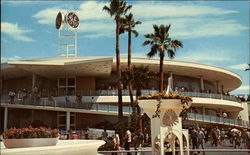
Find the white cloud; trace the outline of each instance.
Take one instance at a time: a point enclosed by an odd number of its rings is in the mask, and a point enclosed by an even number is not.
[[[234,91],[245,90],[250,90],[250,86],[248,85],[244,85],[246,86],[241,86],[237,89]]]
[[[245,63],[243,64],[231,65],[227,67],[227,68],[239,70],[244,70],[248,68],[249,67],[247,63]]]
[[[176,5],[169,5],[165,3],[161,2],[155,3],[145,2],[147,3],[140,3],[133,4],[133,8],[132,11],[137,20],[142,21],[142,24],[137,26],[137,31],[141,34],[149,33],[153,31],[152,24],[172,24],[174,28],[171,30],[172,36],[180,38],[190,38],[205,37],[223,35],[238,35],[244,30],[249,28],[240,24],[234,20],[229,20],[221,17],[226,14],[231,14],[238,13],[238,11],[232,10],[227,10],[220,8],[209,6],[188,4]],[[103,11],[103,6],[109,4],[105,2],[92,1],[85,1],[79,6],[79,10],[76,10],[81,22],[79,29],[80,32],[92,32],[84,36],[86,37],[109,37],[113,36],[115,24],[113,20],[108,13]],[[66,12],[65,9],[59,8],[47,8],[36,13],[33,17],[38,18],[38,23],[42,24],[46,24],[53,25],[55,21],[55,17],[60,10]]]
[[[16,24],[14,24],[6,22],[1,22],[1,33],[5,33],[8,34],[8,35],[16,40],[27,41],[25,42],[30,42],[34,41],[33,39],[27,36],[26,37],[26,33],[33,32],[30,30],[26,30],[21,28]]]
[[[223,35],[237,35],[241,33],[244,30],[248,29],[248,27],[238,24],[237,21],[233,20],[227,20],[219,18],[194,18],[188,17],[186,18],[180,18],[162,19],[158,20],[156,19],[145,21],[140,25],[136,26],[138,27],[138,31],[143,34],[153,32],[153,28],[152,25],[155,24],[170,24],[172,25],[172,29],[170,29],[171,36],[181,38],[190,38],[205,37]]]
[[[215,15],[220,15],[236,13],[238,12],[234,10],[224,10],[224,9],[207,6],[197,5],[187,4],[183,5],[169,5],[165,3],[161,3],[155,4],[157,3],[151,4],[147,4],[143,3],[145,4],[137,4],[133,5],[133,11],[136,17],[141,18],[152,18],[171,17],[191,17],[196,16]]]
[[[177,52],[176,58],[175,59],[187,61],[204,62],[204,61],[209,62],[215,62],[226,61],[230,61],[232,60],[231,56],[226,53],[229,53],[230,51],[226,49],[212,49],[214,48],[206,49],[202,49],[202,48],[198,50],[192,50],[184,52],[186,53],[181,53],[180,56],[178,54],[181,52]]]
[[[33,17],[38,19],[38,23],[43,24],[47,24],[51,25],[51,24],[55,23],[55,19],[57,14],[58,14],[59,11],[65,11],[65,10],[58,8],[48,8],[46,9],[45,9],[41,11],[40,11],[34,15],[33,16]]]
[[[22,59],[22,57],[18,56],[14,56],[12,57],[1,57],[1,62],[14,61]]]
[[[79,18],[84,21],[87,20],[94,20],[105,19],[109,19],[110,21],[110,15],[106,12],[103,11],[103,9],[104,5],[108,5],[108,3],[99,2],[95,1],[87,1],[85,2],[84,2],[80,5],[78,13],[79,14]]]
[[[79,10],[76,10],[76,12],[79,17],[80,21],[93,20],[105,19],[109,19],[110,21],[110,16],[102,10],[103,6],[107,4],[105,3],[99,3],[95,1],[85,1],[87,2],[83,2],[79,7]],[[42,10],[35,14],[33,17],[38,19],[38,23],[43,24],[48,24],[50,25],[54,23],[55,21],[56,16],[58,13],[60,11],[65,14],[67,13],[67,10],[62,8],[49,8]],[[97,23],[100,24],[100,21]]]

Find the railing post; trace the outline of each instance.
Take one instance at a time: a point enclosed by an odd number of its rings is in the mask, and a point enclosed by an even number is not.
[[[96,111],[98,111],[98,109],[99,103],[96,103]]]
[[[108,107],[107,111],[109,112],[110,105],[108,103]]]

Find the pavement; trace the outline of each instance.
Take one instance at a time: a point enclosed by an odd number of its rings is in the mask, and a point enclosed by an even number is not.
[[[190,155],[250,155],[250,151],[249,153],[243,150],[247,150],[245,149],[238,148],[236,149],[231,145],[233,144],[230,144],[228,140],[224,142],[223,146],[220,146],[216,147],[211,145],[211,142],[205,143],[204,145],[205,153],[202,152],[198,153],[198,150],[192,151],[190,151]],[[151,147],[143,147],[142,150],[147,151],[149,152],[137,153],[137,155],[152,155],[151,151]],[[127,155],[127,153],[118,153],[118,155]],[[173,154],[170,152],[168,153],[165,154],[168,155]],[[133,151],[132,155],[136,154]],[[131,146],[131,150],[133,149]],[[176,155],[178,155],[178,154],[177,152]],[[192,146],[189,147],[192,148]],[[186,155],[186,153],[183,154]],[[202,151],[201,149],[200,151]],[[110,152],[109,154],[111,154]]]

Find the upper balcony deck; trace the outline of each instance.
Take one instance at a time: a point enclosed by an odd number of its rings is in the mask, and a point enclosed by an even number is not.
[[[38,96],[41,97],[47,97],[51,96],[55,97],[64,96],[116,96],[118,95],[118,91],[116,90],[87,90],[67,91],[61,91],[56,90],[52,91],[47,91],[39,92]],[[177,94],[178,94],[186,96],[204,98],[216,99],[227,100],[237,102],[241,102],[241,99],[236,96],[232,95],[228,95],[209,93],[191,92],[179,91],[175,91],[172,93]],[[159,92],[156,90],[141,90],[141,93],[146,95],[147,94],[154,94]],[[16,93],[15,98],[20,99],[22,99],[25,95],[29,95],[28,94],[24,94],[24,92],[20,91]],[[1,100],[5,100],[9,98],[9,96],[7,92],[6,92],[2,94]],[[129,90],[122,90],[122,95],[125,96],[129,96]],[[134,97],[136,95],[136,91],[134,89],[133,93]]]
[[[39,99],[38,101],[34,102],[34,100],[26,101],[25,101],[21,99],[15,99],[14,103],[12,104],[8,103],[11,101],[7,100],[2,100],[0,105],[3,107],[16,108],[38,109],[39,110],[44,109],[42,110],[62,111],[66,111],[82,113],[98,114],[111,115],[117,115],[118,113],[118,108],[117,104],[109,103],[100,103],[92,101],[91,101],[92,97],[89,97],[90,101],[90,102],[78,103],[71,100],[75,98],[75,96],[68,96],[68,100],[63,99],[66,98],[61,96],[59,97],[55,97],[53,101],[48,98],[44,97]],[[206,123],[211,124],[222,125],[238,127],[250,128],[250,123],[246,121],[242,120],[237,120],[228,118],[224,118],[212,115],[208,115],[193,113],[188,113],[187,118],[188,121],[193,121]],[[132,112],[132,108],[128,105],[126,105],[122,107],[124,116],[129,116]],[[143,114],[143,110],[142,108],[142,112]]]

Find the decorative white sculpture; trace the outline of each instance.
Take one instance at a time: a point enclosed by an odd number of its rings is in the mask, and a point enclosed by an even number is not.
[[[170,144],[173,155],[175,154],[175,141],[176,137],[179,141],[180,145],[180,154],[183,155],[184,152],[183,147],[183,135],[184,135],[187,142],[186,150],[187,150],[188,155],[189,155],[189,142],[188,131],[182,129],[182,117],[178,117],[184,108],[188,108],[191,104],[189,102],[188,107],[183,105],[181,99],[142,99],[137,102],[139,102],[139,106],[144,110],[151,120],[151,138],[152,150],[152,154],[157,154],[164,155],[165,150],[164,147],[164,142],[168,140],[169,144]],[[159,110],[159,116],[155,118],[156,109]],[[171,139],[168,139],[167,135],[170,135]],[[160,102],[160,107],[159,105]],[[158,109],[156,108],[159,107]]]

